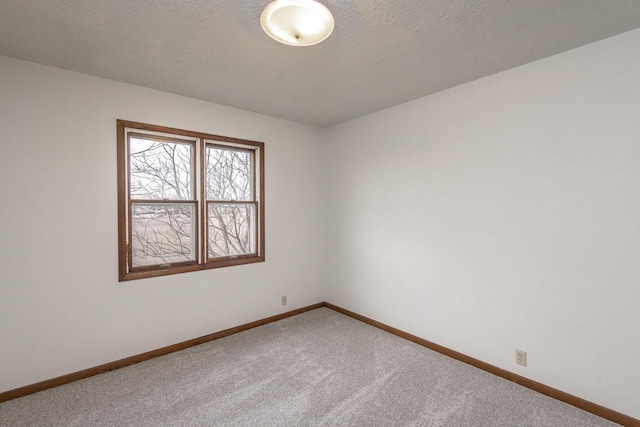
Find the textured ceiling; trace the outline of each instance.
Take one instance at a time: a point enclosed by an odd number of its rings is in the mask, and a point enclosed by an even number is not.
[[[112,79],[323,127],[335,124],[636,28],[640,27],[640,0],[321,0],[334,14],[336,25],[334,33],[322,44],[304,48],[281,45],[267,36],[260,27],[259,17],[268,0],[0,0],[0,54]]]

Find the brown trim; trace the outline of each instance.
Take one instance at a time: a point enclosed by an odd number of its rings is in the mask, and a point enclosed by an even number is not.
[[[215,340],[290,317],[325,306],[324,303],[318,303],[242,325],[161,348],[126,358],[54,378],[18,388],[0,393],[0,403],[79,380],[142,362],[151,359]]]
[[[256,160],[259,149],[257,149],[252,151],[251,158],[251,171],[253,179],[252,188],[252,192],[251,197],[256,203],[254,210],[254,220],[255,224],[253,236],[254,240],[255,251],[259,254],[261,254],[260,247],[260,239],[259,235],[260,231],[260,223],[261,213],[259,210],[259,206],[260,202],[259,198],[265,198],[261,191],[257,186],[258,182]]]
[[[130,138],[126,133],[126,128],[122,130],[125,134],[126,148],[125,152],[126,158],[126,166],[119,164],[116,167],[124,169],[126,184],[126,195],[125,199],[126,207],[126,225],[127,259],[126,274],[132,271],[133,263],[133,235],[132,228],[133,222],[132,218],[133,214],[133,204],[131,204],[131,173],[130,175],[131,167],[131,143]]]
[[[157,357],[168,354],[254,328],[322,307],[326,307],[333,310],[412,342],[520,385],[604,418],[628,427],[640,427],[640,420],[599,405],[505,370],[424,339],[327,302],[323,302],[276,315],[239,326],[126,358],[11,390],[0,393],[0,403],[48,389],[145,361]]]
[[[630,427],[640,427],[640,420],[634,418],[583,399],[495,366],[424,339],[361,315],[332,304],[325,302],[323,306],[338,312],[402,338],[447,356],[528,388],[606,419]]]
[[[199,216],[198,220],[200,225],[201,241],[198,256],[198,264],[206,264],[208,243],[208,208],[206,202],[207,183],[206,178],[206,143],[205,139],[199,139],[198,155],[199,167],[196,167],[196,171],[199,181],[199,192],[198,196],[199,204]]]
[[[151,270],[142,272],[140,271],[134,271],[128,272],[125,276],[120,278],[121,282],[126,281],[170,275],[190,272],[201,271],[224,267],[241,265],[262,262],[264,262],[264,256],[257,256],[241,258],[239,255],[238,258],[230,259],[225,259],[218,261],[180,267],[175,267],[164,269]]]
[[[174,138],[152,134],[142,133],[129,132],[128,135],[129,140],[127,145],[131,145],[130,139],[132,138],[150,141],[175,143],[178,144],[191,145],[193,149],[194,155],[195,153],[197,141],[196,139],[188,139]]]
[[[172,262],[168,263],[154,264],[147,265],[135,267],[131,266],[129,268],[130,273],[140,272],[153,271],[162,268],[175,268],[180,267],[193,266],[198,265],[196,260],[189,260],[191,261]]]
[[[260,229],[259,234],[259,254],[263,261],[265,260],[265,200],[265,156],[264,143],[258,147],[259,153],[258,159],[260,163],[260,179],[259,184],[260,186],[258,195],[254,195],[254,199],[258,200],[260,212],[257,225]],[[254,177],[256,175],[254,170]]]
[[[234,151],[250,153],[255,153],[255,148],[247,148],[241,147],[234,145],[228,145],[224,144],[223,141],[219,141],[210,139],[205,139],[205,151],[206,153],[206,148],[213,147],[220,150],[230,151]],[[215,143],[217,142],[222,142],[222,143]],[[246,143],[242,145],[247,145]],[[251,145],[254,146],[256,145]]]
[[[117,119],[117,175],[118,197],[118,246],[119,268],[119,280],[123,280],[127,275],[128,256],[127,233],[127,199],[126,186],[126,168],[122,166],[127,162],[127,155],[125,152],[125,134],[126,122]]]
[[[125,201],[128,205],[126,222],[127,226],[127,276],[131,273],[139,273],[144,274],[149,271],[162,270],[171,269],[181,267],[198,265],[199,236],[200,234],[198,221],[199,201],[196,199],[132,199],[131,180],[128,179],[131,169],[131,138],[158,142],[159,143],[167,143],[187,145],[191,147],[191,181],[192,191],[190,197],[196,197],[196,177],[197,171],[195,167],[197,154],[197,139],[191,140],[187,140],[151,134],[128,132],[126,135],[126,166],[125,175],[127,196]],[[183,205],[190,204],[194,206],[193,210],[194,236],[194,260],[183,261],[170,263],[163,263],[153,264],[136,267],[133,266],[133,209],[134,205],[153,205],[151,204],[168,205],[172,204],[179,205]],[[120,169],[121,165],[119,162],[118,166]]]
[[[122,125],[122,129],[127,128],[138,129],[156,132],[174,134],[191,137],[217,141],[234,143],[242,145],[250,145],[258,147],[263,147],[264,143],[256,141],[242,139],[222,136],[174,128],[162,126],[146,124],[142,123],[118,119],[118,123]]]
[[[239,147],[231,145],[226,145],[220,141],[209,139],[204,139],[202,154],[204,172],[201,174],[203,179],[203,192],[202,199],[206,205],[203,211],[203,220],[206,224],[206,230],[202,230],[206,241],[203,247],[204,264],[213,263],[218,263],[225,260],[231,259],[235,260],[245,258],[259,258],[264,261],[264,247],[260,245],[260,231],[264,226],[264,211],[259,209],[261,204],[261,199],[264,200],[263,186],[259,189],[256,188],[257,177],[256,170],[256,157],[263,159],[263,151],[264,146],[255,145],[254,148]],[[254,231],[255,251],[248,253],[239,255],[215,257],[209,257],[209,243],[208,239],[209,229],[209,206],[213,204],[224,205],[254,205],[255,222]],[[248,153],[251,157],[251,175],[253,179],[251,187],[251,200],[233,200],[209,199],[207,194],[206,183],[207,148],[212,148],[220,150],[233,151]]]
[[[260,142],[178,129],[117,119],[118,163],[118,224],[119,282],[231,266],[261,262],[265,261],[264,164],[264,143]],[[194,247],[196,251],[194,265],[172,263],[170,268],[162,268],[155,266],[146,266],[142,269],[132,265],[132,244],[131,208],[136,202],[143,203],[143,201],[131,199],[130,186],[126,181],[130,168],[130,157],[126,129],[135,129],[167,134],[178,135],[196,139],[196,141],[177,139],[161,135],[129,132],[129,136],[154,140],[179,143],[194,146],[193,164],[194,194],[199,194],[200,198],[196,200],[182,200],[158,201],[154,203],[195,203],[196,222],[195,227],[195,243]],[[260,170],[260,183],[259,194],[255,194],[251,203],[258,204],[256,219],[256,236],[259,240],[256,246],[256,253],[229,258],[208,259],[208,227],[205,171],[206,165],[205,154],[207,146],[220,147],[233,150],[251,152],[254,159],[259,152]],[[199,155],[199,172],[200,192],[197,191],[198,171],[196,167]],[[256,193],[255,184],[256,175],[254,170],[254,193]],[[239,147],[227,145],[224,143],[240,145]]]

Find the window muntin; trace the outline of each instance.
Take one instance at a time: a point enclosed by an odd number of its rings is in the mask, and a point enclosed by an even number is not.
[[[219,267],[264,261],[264,145],[263,143],[118,120],[118,164],[120,281]]]

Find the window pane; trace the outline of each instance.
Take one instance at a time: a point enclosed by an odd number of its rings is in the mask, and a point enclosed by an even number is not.
[[[132,267],[191,261],[195,260],[195,243],[194,204],[133,204],[132,209]]]
[[[158,200],[193,200],[192,179],[192,145],[178,143],[154,141],[155,140],[130,137],[130,167],[131,199]]]
[[[207,197],[208,200],[225,200],[246,201],[253,200],[252,156],[251,152],[207,146],[206,151],[206,167],[207,173],[206,177]]]
[[[253,204],[208,204],[208,257],[212,258],[248,254],[255,253],[255,208]]]

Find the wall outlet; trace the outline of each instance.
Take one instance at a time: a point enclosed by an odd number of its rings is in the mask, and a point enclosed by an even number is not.
[[[287,297],[288,296],[284,295],[282,296],[281,297],[281,305],[283,306],[287,305]]]
[[[516,363],[523,366],[527,366],[527,352],[522,350],[516,349]]]

